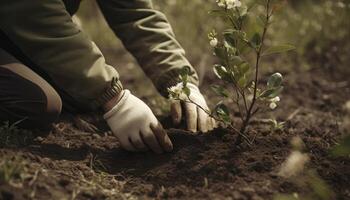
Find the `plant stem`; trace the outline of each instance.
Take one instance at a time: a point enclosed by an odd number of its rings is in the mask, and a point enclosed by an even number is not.
[[[206,109],[189,98],[188,97],[189,101],[187,101],[179,100],[181,101],[194,104],[195,105],[202,110],[211,117],[217,121],[221,122],[225,124],[227,124],[225,121],[219,118],[218,118],[215,116],[210,112]],[[236,133],[240,135],[239,136],[243,138],[247,141],[248,145],[251,145],[252,143],[246,135],[241,133],[240,131],[235,128],[232,124],[228,124],[228,127],[230,129]]]
[[[244,120],[240,129],[240,133],[237,138],[236,143],[238,145],[242,143],[242,135],[245,135],[246,130],[252,117],[255,112],[253,113],[252,111],[255,105],[257,98],[257,92],[259,81],[259,69],[261,57],[262,50],[263,48],[267,30],[269,23],[269,22],[271,15],[269,11],[270,9],[270,0],[267,0],[266,9],[266,23],[265,23],[261,39],[261,43],[260,45],[256,51],[256,55],[255,74],[255,81],[253,97],[252,102],[249,107],[245,120]]]

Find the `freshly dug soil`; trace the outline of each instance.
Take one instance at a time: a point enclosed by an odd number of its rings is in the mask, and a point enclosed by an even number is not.
[[[174,128],[166,117],[163,121],[174,144],[174,152],[156,156],[152,153],[129,153],[120,149],[117,141],[99,120],[92,117],[87,118],[99,126],[101,133],[89,133],[80,131],[74,127],[69,117],[56,124],[54,130],[46,137],[38,138],[27,146],[23,147],[0,148],[0,157],[20,156],[26,160],[26,175],[21,184],[0,183],[0,199],[142,199],[224,199],[261,200],[272,199],[278,193],[289,193],[309,194],[310,188],[298,184],[295,180],[283,178],[277,175],[280,165],[291,152],[290,139],[299,135],[305,143],[305,152],[310,155],[310,162],[306,167],[316,171],[335,193],[335,199],[350,199],[350,158],[336,158],[330,155],[329,151],[339,140],[342,135],[342,121],[348,113],[342,107],[350,98],[350,84],[347,77],[330,78],[318,70],[300,74],[288,74],[281,104],[274,114],[278,120],[284,121],[290,118],[282,131],[271,132],[269,126],[256,119],[247,135],[253,141],[252,145],[235,146],[236,135],[225,129],[218,129],[208,134],[192,135],[182,130]]]

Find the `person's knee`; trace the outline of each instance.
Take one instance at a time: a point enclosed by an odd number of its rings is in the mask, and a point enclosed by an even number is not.
[[[62,109],[62,101],[60,96],[54,91],[54,92],[48,94],[47,91],[45,95],[47,96],[47,103],[45,111],[42,117],[40,117],[46,124],[46,126],[48,126],[56,121],[59,117],[61,113]]]
[[[32,87],[32,91],[25,98],[34,100],[32,101],[34,102],[35,101],[39,102],[35,111],[33,109],[32,115],[33,116],[29,117],[29,121],[33,122],[33,126],[30,128],[49,130],[47,129],[51,129],[53,123],[56,122],[60,115],[62,110],[62,102],[61,98],[58,94],[51,86],[47,84],[48,85],[42,85],[39,87]]]
[[[22,128],[33,129],[40,129],[47,130],[51,128],[51,124],[56,121],[60,114],[62,109],[62,102],[61,98],[52,86],[41,78],[20,64],[10,67],[6,66],[0,66],[0,73],[6,78],[0,78],[0,121],[21,122],[17,125]]]
[[[45,130],[49,130],[52,128],[52,124],[57,121],[61,113],[62,109],[62,102],[61,98],[51,86],[47,85],[43,86],[31,85],[33,86],[29,87],[27,93],[23,95],[22,99],[25,99],[25,102],[17,107],[21,108],[24,112],[26,117],[23,122],[22,126],[23,128]]]

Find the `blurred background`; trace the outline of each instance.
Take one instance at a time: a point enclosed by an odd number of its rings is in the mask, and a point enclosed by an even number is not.
[[[290,43],[296,46],[296,52],[271,58],[263,66],[266,72],[279,70],[288,73],[291,69],[293,73],[299,73],[320,68],[327,71],[330,76],[349,75],[350,69],[350,25],[350,0],[290,0],[285,2],[285,6],[274,16],[274,22],[270,30],[267,42]],[[199,72],[201,83],[205,83],[213,77],[212,66],[215,60],[206,35],[213,29],[220,30],[224,28],[221,20],[209,15],[209,11],[218,8],[214,0],[153,0],[155,8],[165,13],[172,25],[177,38],[187,52],[187,57]],[[77,16],[81,19],[83,29],[97,44],[101,49],[109,63],[117,68],[121,75],[121,79],[126,88],[130,88],[138,95],[148,100],[152,97],[150,105],[159,105],[154,108],[158,114],[167,110],[166,101],[158,95],[151,83],[145,76],[131,55],[126,52],[120,42],[108,27],[95,1],[83,1]]]

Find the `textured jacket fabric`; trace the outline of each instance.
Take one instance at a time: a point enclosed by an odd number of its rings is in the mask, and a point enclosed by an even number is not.
[[[0,48],[6,49],[6,42],[13,44],[19,49],[20,53],[45,72],[55,85],[69,94],[77,101],[85,105],[96,108],[112,98],[122,90],[122,85],[119,80],[119,74],[113,67],[107,64],[101,52],[95,44],[72,22],[71,15],[77,11],[80,1],[76,0],[0,0],[0,38],[2,34]],[[178,80],[179,71],[182,67],[189,66],[195,72],[185,56],[184,50],[176,40],[173,32],[165,16],[161,12],[154,10],[150,0],[96,0],[109,25],[115,33],[122,41],[127,50],[131,52],[162,95],[167,96],[166,88],[176,84]],[[197,85],[198,79],[195,73],[189,80]]]

